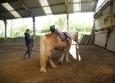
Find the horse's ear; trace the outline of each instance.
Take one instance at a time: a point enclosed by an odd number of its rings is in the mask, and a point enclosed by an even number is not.
[[[78,40],[78,32],[75,33],[74,41],[77,42]]]

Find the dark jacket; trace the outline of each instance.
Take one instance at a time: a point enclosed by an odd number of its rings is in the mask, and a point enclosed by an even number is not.
[[[31,34],[25,33],[25,41],[26,45],[31,44],[31,40],[30,35]]]

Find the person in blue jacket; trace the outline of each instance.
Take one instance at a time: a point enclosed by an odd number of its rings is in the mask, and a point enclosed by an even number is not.
[[[30,54],[31,48],[31,43],[33,42],[31,42],[30,29],[27,29],[25,35],[25,43],[27,47],[27,50],[24,55],[23,58],[26,59],[25,57],[28,52],[29,59],[30,58],[31,58]]]

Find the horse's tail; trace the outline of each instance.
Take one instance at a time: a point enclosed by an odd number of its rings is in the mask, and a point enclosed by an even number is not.
[[[45,66],[44,62],[45,64],[45,54],[47,50],[45,43],[46,37],[47,36],[41,36],[40,39],[40,66]]]

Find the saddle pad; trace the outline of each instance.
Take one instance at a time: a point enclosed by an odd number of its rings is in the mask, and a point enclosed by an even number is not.
[[[55,34],[57,34],[60,38],[62,41],[67,41],[67,38],[68,37],[64,36],[60,35],[56,30],[54,33]],[[65,35],[64,32],[62,33]]]

